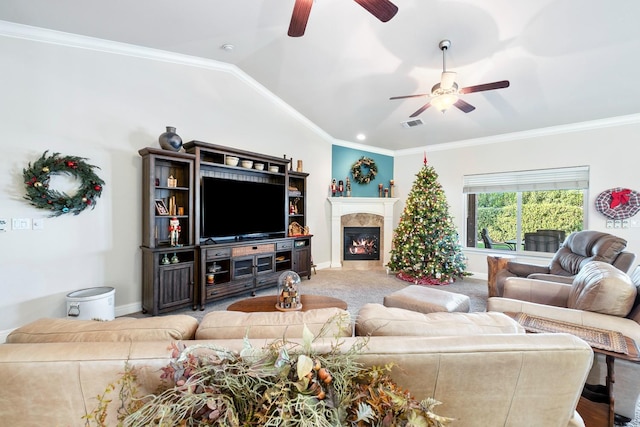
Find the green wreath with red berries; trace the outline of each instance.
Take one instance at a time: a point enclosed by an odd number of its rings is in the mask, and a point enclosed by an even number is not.
[[[46,150],[34,164],[29,163],[28,168],[23,169],[23,175],[26,187],[25,199],[29,200],[30,204],[38,208],[52,211],[51,216],[58,216],[69,213],[77,215],[88,207],[95,208],[96,199],[100,197],[105,182],[95,174],[94,169],[99,167],[85,163],[85,158],[74,156],[61,156],[59,152],[48,156]],[[70,196],[65,193],[49,188],[50,178],[56,174],[65,174],[75,177],[82,182],[74,196]]]

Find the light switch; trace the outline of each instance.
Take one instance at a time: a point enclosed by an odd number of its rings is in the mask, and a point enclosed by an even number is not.
[[[29,218],[13,218],[12,221],[12,229],[15,230],[27,230],[31,229],[31,219]]]

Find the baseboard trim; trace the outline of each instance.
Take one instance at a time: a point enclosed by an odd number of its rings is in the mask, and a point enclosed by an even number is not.
[[[141,311],[142,311],[142,305],[141,301],[139,301],[134,303],[123,305],[122,305],[115,307],[115,317],[119,317],[129,315],[127,314],[137,313]]]

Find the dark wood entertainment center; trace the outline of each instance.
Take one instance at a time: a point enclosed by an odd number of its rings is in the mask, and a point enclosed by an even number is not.
[[[153,148],[141,149],[143,181],[143,237],[141,247],[143,256],[142,311],[155,315],[190,306],[195,310],[205,308],[206,303],[275,286],[279,277],[283,272],[291,270],[311,279],[311,234],[290,235],[289,230],[300,230],[306,226],[306,180],[309,174],[291,170],[290,160],[198,141],[191,141],[183,145],[185,153]],[[285,196],[282,223],[283,233],[255,238],[231,238],[218,241],[201,237],[201,177],[212,177],[282,186]],[[178,245],[172,246],[170,229],[172,217],[178,220],[180,229]],[[251,220],[246,212],[238,212],[238,216]],[[256,162],[264,165],[262,169],[255,169]],[[243,165],[243,160],[252,162],[251,166]],[[256,214],[260,215],[260,207],[256,206]],[[232,209],[224,204],[220,209]],[[235,166],[233,157],[240,159]]]

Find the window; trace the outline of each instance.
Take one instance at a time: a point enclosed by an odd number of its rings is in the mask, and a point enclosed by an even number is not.
[[[467,235],[466,247],[472,247],[519,251],[556,252],[565,237],[572,232],[583,230],[585,226],[585,205],[587,198],[589,167],[577,167],[471,175],[464,176],[464,192],[467,196]]]

